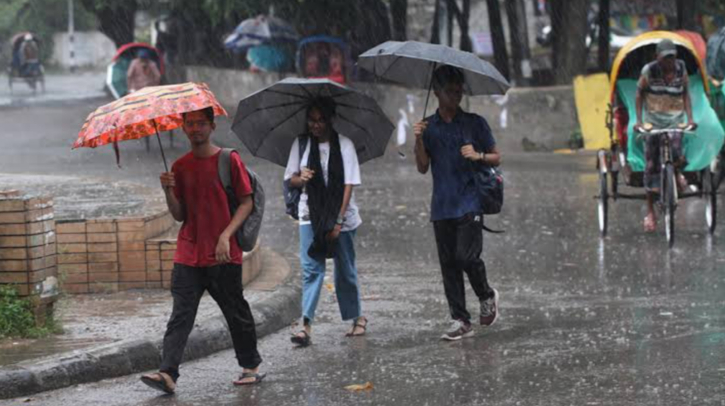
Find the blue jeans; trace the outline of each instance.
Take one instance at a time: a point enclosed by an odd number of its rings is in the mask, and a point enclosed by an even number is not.
[[[355,260],[354,239],[356,234],[355,230],[340,233],[337,250],[334,260],[335,267],[334,272],[334,284],[342,320],[350,320],[361,316],[361,302]],[[313,241],[313,229],[311,225],[301,225],[299,230],[300,238],[300,257],[303,282],[302,303],[303,317],[313,321],[315,312],[324,281],[325,271],[325,261],[319,261],[308,256],[308,250]]]

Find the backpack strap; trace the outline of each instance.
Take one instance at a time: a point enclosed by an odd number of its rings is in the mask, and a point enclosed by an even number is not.
[[[218,166],[218,173],[223,187],[225,191],[229,189],[232,185],[231,176],[231,153],[236,151],[235,149],[227,148],[223,148],[219,157]]]
[[[487,232],[494,234],[501,234],[505,232],[504,230],[498,230],[492,229],[485,225],[485,216],[481,215],[484,220],[482,220],[482,229]]]
[[[484,224],[485,225],[482,225],[483,230],[489,232],[489,233],[498,234],[504,233],[506,231],[501,230],[497,230],[491,229]]]

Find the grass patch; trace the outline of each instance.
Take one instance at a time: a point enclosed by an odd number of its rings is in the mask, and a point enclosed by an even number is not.
[[[42,325],[37,325],[33,310],[33,305],[29,299],[19,297],[17,292],[12,286],[0,286],[0,339],[10,337],[33,338],[40,338],[48,336],[52,334],[58,334],[62,332],[62,329],[51,313],[46,316],[45,321]]]

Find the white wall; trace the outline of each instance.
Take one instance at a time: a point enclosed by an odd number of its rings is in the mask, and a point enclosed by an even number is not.
[[[113,42],[103,34],[97,31],[91,31],[89,32],[75,32],[74,36],[75,66],[80,67],[105,68],[110,62],[117,49]],[[70,63],[69,38],[67,33],[60,32],[53,35],[54,47],[51,62],[65,68],[70,67]]]

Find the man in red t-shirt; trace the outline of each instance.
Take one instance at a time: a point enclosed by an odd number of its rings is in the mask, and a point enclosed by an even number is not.
[[[169,210],[174,218],[183,224],[178,236],[172,277],[171,290],[174,301],[173,309],[164,338],[160,372],[142,376],[141,380],[149,386],[173,394],[179,374],[179,367],[187,340],[193,326],[200,299],[206,289],[220,307],[229,327],[239,365],[243,368],[241,376],[233,382],[236,386],[260,383],[266,374],[259,373],[261,358],[257,350],[255,323],[248,303],[243,296],[242,281],[242,251],[236,242],[235,233],[253,209],[251,184],[245,167],[238,154],[231,154],[232,184],[241,203],[234,215],[230,214],[227,197],[218,174],[218,161],[221,149],[211,143],[210,138],[215,126],[212,107],[184,114],[183,130],[189,138],[192,150],[174,163],[171,172],[163,173],[160,178]]]

